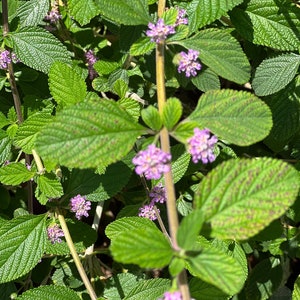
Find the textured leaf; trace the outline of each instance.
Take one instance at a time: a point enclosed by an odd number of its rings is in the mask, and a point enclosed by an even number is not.
[[[49,78],[49,87],[51,94],[57,103],[64,105],[69,105],[77,103],[83,101],[86,95],[87,90],[86,85],[84,79],[69,66],[67,64],[60,62],[56,62],[50,67]]]
[[[11,38],[13,42],[13,49],[17,56],[23,63],[32,68],[43,72],[47,74],[53,62],[58,61],[69,63],[71,62],[69,53],[64,45],[56,38],[49,32],[39,27],[24,27],[16,32],[11,32]]]
[[[33,171],[28,170],[24,164],[20,163],[11,163],[7,165],[0,168],[0,179],[1,183],[8,185],[18,185],[23,182],[25,182],[31,179],[35,174],[35,172]]]
[[[42,300],[40,299],[47,300],[79,300],[81,299],[77,294],[76,292],[64,286],[56,285],[49,285],[47,286],[40,286],[40,287],[28,290],[21,295],[22,296],[17,297],[17,300]]]
[[[161,278],[156,278],[152,279],[146,280],[141,281],[127,294],[125,298],[122,299],[127,300],[138,300],[142,299],[145,300],[149,300],[158,299],[158,297],[162,296],[165,291],[170,287],[170,280]]]
[[[262,1],[258,0],[252,0],[247,3],[246,11],[240,8],[235,8],[230,14],[232,23],[233,23],[239,33],[245,38],[255,44],[266,46],[277,49],[284,50],[298,50],[299,45],[300,15],[300,11],[296,6],[292,7],[292,1],[289,3],[285,1],[269,0]]]
[[[41,24],[41,22],[47,14],[49,10],[49,0],[30,0],[32,1],[27,1],[22,3],[18,8],[16,13],[17,15],[20,19],[20,25],[21,27],[28,26],[35,26],[39,24]]]
[[[203,214],[200,210],[195,210],[186,216],[186,218],[185,216],[181,222],[177,232],[177,241],[179,246],[183,249],[188,250],[192,250],[192,245],[193,247],[194,243],[200,232],[200,230],[204,221]]]
[[[190,120],[199,122],[200,127],[206,127],[219,137],[224,139],[231,143],[242,146],[250,145],[263,139],[269,134],[272,126],[272,118],[271,111],[265,103],[250,93],[241,91],[221,90],[209,91],[201,97],[195,110],[188,118]]]
[[[196,299],[207,300],[227,300],[231,297],[216,287],[201,280],[198,278],[194,277],[190,280],[189,284],[191,295],[192,297]]]
[[[116,300],[123,299],[138,283],[138,282],[142,280],[142,278],[140,278],[130,273],[121,273],[113,276],[107,279],[103,295],[108,299],[112,300]]]
[[[296,55],[292,53],[280,55],[274,58],[270,58],[263,61],[257,68],[252,82],[252,86],[257,96],[264,96],[276,93],[277,92],[285,87],[292,81],[296,74],[300,63],[300,55]]]
[[[300,93],[300,80],[298,84],[293,82],[286,87],[286,88],[275,94],[263,99],[270,108],[272,112],[273,124],[274,124],[270,133],[268,137],[264,141],[273,151],[277,152],[281,151],[293,136],[298,132],[300,124],[300,109],[299,105]]]
[[[250,66],[248,60],[237,40],[230,35],[227,31],[218,29],[208,29],[202,31],[194,36],[185,40],[176,42],[177,43],[188,49],[198,50],[200,52],[199,56],[201,61],[211,69],[215,73],[224,78],[237,83],[242,84],[248,81],[250,77]]]
[[[0,248],[0,283],[8,282],[18,278],[27,273],[35,266],[36,266],[43,255],[46,241],[45,215],[41,215],[37,216],[27,215],[25,216],[21,216],[6,222],[0,227],[0,235],[1,239]]]
[[[100,60],[98,60],[93,66],[93,67],[97,72],[98,74],[107,75],[114,71],[115,70],[120,67],[120,64],[117,62],[113,61],[109,61],[102,59]]]
[[[133,117],[136,122],[139,120],[141,108],[141,104],[137,101],[131,98],[123,98],[118,101],[118,104],[124,109]]]
[[[231,256],[227,255],[221,251],[216,248],[212,247],[208,247],[202,249],[200,254],[194,257],[190,257],[188,260],[188,269],[192,275],[197,277],[208,283],[209,283],[217,287],[222,291],[230,295],[238,293],[242,288],[244,284],[245,280],[244,276],[243,271],[238,262]]]
[[[295,280],[294,288],[293,292],[292,299],[299,300],[300,298],[300,277],[299,275],[296,281]]]
[[[182,114],[182,109],[183,111],[182,105],[179,99],[178,99],[174,97],[167,99],[166,103],[163,109],[162,116],[164,126],[169,130],[173,130],[172,129],[177,123],[180,119]]]
[[[204,92],[206,92],[210,90],[220,89],[221,86],[220,81],[220,80],[216,73],[212,72],[209,68],[205,68],[195,77],[192,78],[192,83],[200,90]]]
[[[12,144],[11,140],[8,136],[4,130],[0,130],[0,164],[2,164],[9,159],[11,152],[11,144]]]
[[[118,106],[119,105],[111,100],[103,100],[95,102],[84,102],[65,109],[58,114],[54,122],[43,128],[37,140],[37,149],[40,155],[56,161],[63,165],[70,167],[84,168],[106,166],[124,157],[131,149],[137,137],[145,131],[143,127],[135,123],[129,115]]]
[[[286,163],[273,159],[267,158],[263,158],[258,160],[229,160],[219,165],[203,179],[195,196],[195,207],[201,209],[205,216],[205,220],[209,223],[210,231],[211,235],[219,238],[241,240],[246,239],[256,234],[268,225],[274,220],[281,216],[296,199],[299,187],[299,176],[296,170]]]
[[[42,199],[46,198],[47,200],[61,197],[63,194],[63,189],[61,184],[58,180],[54,174],[51,173],[38,176],[36,181],[38,194],[36,192],[36,195],[39,200],[43,205],[47,203],[42,201],[41,200],[38,196],[40,194],[44,194],[43,195]]]
[[[189,4],[187,8],[188,19],[190,32],[195,32],[200,28],[211,23],[227,13],[230,10],[237,5],[243,2],[242,0],[228,0],[230,1],[216,0],[209,1],[201,0],[192,0]]]
[[[138,228],[131,229],[130,231],[120,231],[112,240],[110,248],[111,251],[115,260],[121,262],[128,264],[129,263],[133,263],[145,268],[158,268],[166,266],[171,260],[173,252],[168,240],[153,222],[143,226],[140,222]]]
[[[47,125],[50,122],[52,117],[50,113],[42,112],[37,112],[26,119],[19,127],[16,135],[14,139],[14,142],[16,146],[22,148],[22,151],[28,154],[31,154],[33,149],[35,148],[35,142],[37,135],[43,127]]]
[[[98,0],[100,12],[106,17],[121,24],[128,25],[133,25],[146,24],[150,21],[150,17],[148,11],[148,4],[147,0],[120,0],[116,1],[106,0]]]
[[[104,174],[100,175],[90,170],[85,170],[73,169],[71,173],[65,194],[65,196],[71,197],[79,194],[87,196],[88,200],[97,202],[106,200],[112,197],[118,193],[127,183],[129,181],[132,170],[125,162],[121,161],[108,166]]]
[[[139,39],[134,43],[133,43],[130,49],[130,55],[135,56],[142,55],[151,51],[154,49],[155,49],[156,43],[151,41],[149,37],[143,37]]]
[[[69,0],[68,3],[68,9],[69,9],[72,16],[80,25],[85,25],[90,22],[91,19],[100,13],[100,9],[98,4],[97,1],[93,0]]]
[[[150,127],[151,129],[159,131],[160,130],[162,126],[162,122],[161,117],[158,111],[158,109],[151,105],[149,105],[149,106],[141,111],[141,116],[146,125]]]

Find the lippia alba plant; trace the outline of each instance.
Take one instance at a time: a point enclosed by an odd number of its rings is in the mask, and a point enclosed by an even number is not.
[[[298,299],[300,294],[299,262],[300,182],[300,93],[299,67],[300,63],[300,11],[297,1],[275,0],[235,0],[229,1],[167,0],[1,0],[0,91],[0,299],[40,300],[93,299],[111,300],[126,299],[161,300]]]

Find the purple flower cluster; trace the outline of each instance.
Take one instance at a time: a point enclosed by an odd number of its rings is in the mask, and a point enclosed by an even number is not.
[[[44,19],[52,24],[54,24],[61,19],[62,19],[62,16],[59,11],[58,4],[55,2],[54,2],[51,8],[51,9],[44,18]]]
[[[164,294],[164,298],[161,300],[182,300],[182,297],[180,292],[178,291],[174,291],[176,292],[165,292]]]
[[[95,78],[98,75],[93,66],[98,59],[94,53],[93,50],[89,50],[84,53],[86,54],[84,54],[87,65],[88,65],[89,77],[91,80]]]
[[[153,221],[157,219],[156,213],[154,209],[154,205],[157,203],[161,203],[161,204],[166,202],[166,193],[165,189],[162,185],[161,183],[153,187],[149,194],[150,200],[151,198],[150,204],[145,205],[139,209],[139,216],[147,218]],[[161,211],[157,208],[158,213]]]
[[[47,228],[47,232],[48,238],[52,244],[59,243],[60,243],[63,241],[59,238],[64,236],[63,230],[57,225],[59,224],[53,224]]]
[[[133,159],[132,162],[136,166],[135,171],[138,175],[144,174],[145,178],[149,180],[154,179],[160,179],[161,175],[170,171],[170,166],[169,164],[171,160],[171,154],[163,152],[160,148],[157,148],[154,144],[150,144],[146,149],[139,152],[137,154]]]
[[[78,195],[70,199],[70,207],[72,212],[75,212],[75,215],[78,220],[80,220],[83,216],[88,217],[88,212],[91,208],[91,202],[86,200],[86,197],[78,194]]]
[[[175,27],[172,25],[165,25],[164,20],[160,18],[157,22],[156,24],[150,23],[148,25],[149,30],[146,31],[146,35],[149,37],[151,37],[151,41],[157,43],[158,43],[165,40],[166,39],[168,35],[176,33],[175,32]]]
[[[14,53],[10,53],[8,50],[4,50],[0,52],[0,69],[6,69],[8,68],[8,64],[12,62],[14,62],[16,63],[20,61]]]
[[[186,11],[185,9],[181,9],[177,7],[178,13],[176,21],[175,26],[182,25],[186,25],[188,24],[188,20],[186,17],[185,19]]]
[[[188,53],[182,52],[184,51],[180,52],[180,59],[178,69],[178,73],[185,72],[186,77],[195,76],[197,75],[197,71],[201,70],[201,65],[197,60],[199,55],[199,51],[194,50],[189,48]]]
[[[192,160],[194,163],[198,163],[200,161],[205,164],[209,162],[213,162],[216,158],[213,152],[213,149],[218,140],[216,136],[211,134],[209,130],[209,129],[200,130],[199,128],[195,128],[194,131],[194,135],[187,141],[188,143],[188,150],[189,152],[192,156]]]

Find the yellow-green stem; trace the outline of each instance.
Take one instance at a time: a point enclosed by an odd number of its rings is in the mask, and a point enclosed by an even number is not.
[[[97,300],[97,296],[87,276],[79,257],[77,253],[73,242],[63,215],[61,213],[59,209],[57,207],[56,211],[61,227],[64,233],[65,238],[78,271],[92,300]]]

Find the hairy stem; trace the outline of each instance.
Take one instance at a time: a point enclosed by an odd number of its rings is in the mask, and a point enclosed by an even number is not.
[[[170,172],[165,173],[164,176],[167,199],[167,211],[169,226],[170,235],[173,247],[175,250],[179,250],[176,236],[179,224],[177,211],[176,206],[176,199],[175,188],[171,169]],[[156,79],[157,87],[158,109],[161,114],[166,102],[165,77],[165,69],[164,54],[165,44],[163,40],[162,42],[158,43],[156,47]],[[188,285],[187,280],[186,272],[184,269],[177,277],[178,286],[182,295],[182,300],[190,300],[190,294]],[[160,134],[161,147],[164,152],[170,153],[170,141],[168,129],[164,127],[161,131]],[[158,17],[161,17],[165,9],[166,0],[159,0],[158,5]]]
[[[73,242],[69,231],[63,215],[58,208],[56,208],[56,212],[62,229],[64,233],[65,238],[76,266],[81,278],[82,279],[87,290],[92,300],[97,300],[97,296],[87,276],[79,257],[77,253]]]

